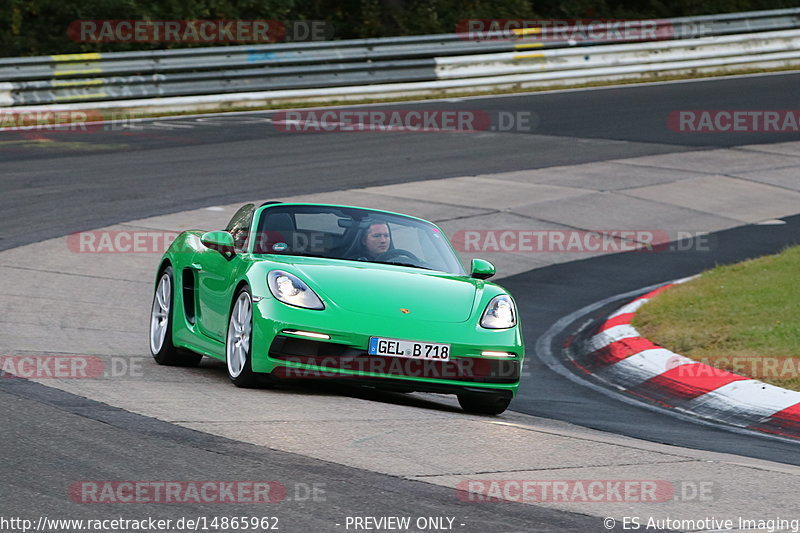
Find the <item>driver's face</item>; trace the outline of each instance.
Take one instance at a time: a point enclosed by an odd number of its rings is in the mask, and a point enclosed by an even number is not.
[[[387,224],[371,224],[366,235],[364,244],[368,252],[374,257],[386,252],[389,248],[390,244],[390,236],[388,226]]]

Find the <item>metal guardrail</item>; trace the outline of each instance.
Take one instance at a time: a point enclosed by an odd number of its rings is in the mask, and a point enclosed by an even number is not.
[[[438,79],[458,79],[542,72],[551,72],[579,70],[588,71],[625,65],[654,66],[676,62],[706,60],[724,63],[728,59],[751,61],[761,61],[766,54],[785,53],[800,58],[800,29],[750,34],[738,34],[687,40],[598,46],[588,50],[564,49],[545,51],[538,53],[511,53],[454,57],[437,59]]]
[[[798,51],[796,36],[775,30],[800,29],[800,8],[655,20],[658,41],[609,39],[549,41],[539,38],[535,30],[481,35],[479,40],[468,34],[431,35],[389,38],[130,52],[77,54],[0,59],[0,106],[16,106],[240,93],[314,89],[482,78],[484,82],[505,76],[523,76],[623,66],[684,61],[735,59],[743,54],[757,60],[759,55]]]

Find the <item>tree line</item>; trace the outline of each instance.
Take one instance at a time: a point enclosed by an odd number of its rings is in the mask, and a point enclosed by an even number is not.
[[[113,29],[130,38],[135,28],[118,21],[195,21],[199,20],[248,21],[267,20],[278,21],[289,29],[276,40],[300,40],[313,37],[301,21],[323,21],[325,38],[344,39],[444,33],[452,33],[467,19],[650,19],[794,7],[792,0],[152,0],[0,0],[0,56],[6,57],[71,53],[102,52],[157,49],[226,44],[225,39],[220,42],[174,39],[160,40],[107,38],[101,32],[110,28],[94,25],[95,39],[75,34],[78,21],[116,21]]]

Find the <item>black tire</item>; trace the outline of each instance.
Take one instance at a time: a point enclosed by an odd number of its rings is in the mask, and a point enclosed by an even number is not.
[[[168,265],[160,272],[153,299],[150,322],[150,349],[154,359],[159,365],[180,366],[198,366],[203,356],[199,354],[175,347],[172,338],[173,315],[175,298],[173,268]],[[168,283],[169,292],[166,303],[168,308],[164,314],[163,306],[158,304],[159,291],[162,287],[162,282]],[[163,339],[154,336],[156,327],[165,329]],[[165,314],[165,325],[160,319],[158,327],[155,323],[157,313],[160,315]]]
[[[480,394],[461,393],[457,395],[459,403],[463,410],[470,413],[488,415],[498,415],[504,412],[508,407],[512,398],[509,396],[488,393]]]
[[[231,306],[226,337],[226,367],[230,380],[235,386],[243,388],[253,388],[261,385],[265,378],[252,371],[252,364],[251,355],[252,343],[251,338],[252,334],[253,314],[252,297],[248,287],[244,285],[236,294]],[[241,339],[236,338],[237,332],[233,322],[239,320],[234,315],[237,311],[240,300],[246,301],[250,312],[249,321],[249,333],[243,362],[240,357],[235,357],[235,350],[237,340],[241,343]]]

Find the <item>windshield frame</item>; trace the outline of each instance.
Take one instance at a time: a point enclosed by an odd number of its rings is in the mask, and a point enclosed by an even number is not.
[[[443,245],[439,255],[446,253],[450,255],[451,261],[446,257],[441,258],[449,265],[456,268],[446,270],[429,266],[424,266],[338,257],[305,253],[277,253],[260,251],[256,251],[257,238],[248,239],[248,252],[254,255],[262,255],[278,257],[307,257],[363,264],[391,265],[414,269],[423,272],[438,272],[460,276],[468,276],[460,257],[442,229],[432,222],[416,217],[394,212],[357,206],[329,204],[288,202],[262,205],[256,209],[252,222],[252,229],[254,236],[263,231],[262,224],[266,214],[272,210],[284,210],[288,208],[307,208],[324,210],[328,207],[332,210],[352,211],[365,214],[360,220],[369,219],[371,214],[373,219],[384,220],[392,224],[392,219],[398,219],[408,221],[408,226],[428,229],[439,234]],[[393,221],[398,225],[402,222]]]

